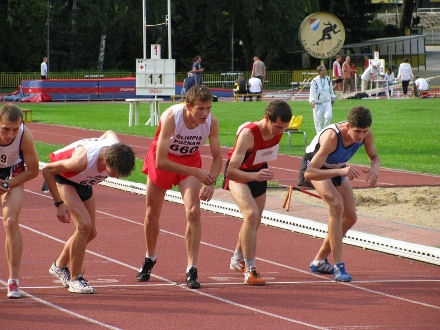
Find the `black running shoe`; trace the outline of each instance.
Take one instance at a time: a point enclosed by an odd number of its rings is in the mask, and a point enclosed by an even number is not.
[[[149,280],[152,269],[155,264],[157,260],[157,258],[154,262],[149,258],[145,258],[144,262],[142,266],[139,270],[136,277],[137,281],[141,282],[145,282]]]
[[[195,267],[191,267],[186,275],[186,279],[187,285],[190,289],[198,289],[200,288],[200,284],[197,279],[197,268]]]

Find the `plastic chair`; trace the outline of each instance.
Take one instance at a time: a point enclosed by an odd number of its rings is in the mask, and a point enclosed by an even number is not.
[[[290,122],[288,127],[284,133],[288,134],[289,140],[289,145],[290,149],[292,147],[291,138],[291,134],[303,134],[304,138],[304,148],[306,148],[307,144],[307,135],[305,131],[301,131],[300,129],[302,126],[303,118],[302,114],[297,116],[293,116]]]

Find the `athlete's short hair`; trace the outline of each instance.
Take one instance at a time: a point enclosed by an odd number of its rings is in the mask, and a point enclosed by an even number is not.
[[[195,85],[189,89],[186,96],[187,98],[187,102],[191,104],[193,107],[196,101],[205,102],[212,101],[213,98],[210,89],[204,85]]]
[[[105,155],[105,159],[107,166],[113,169],[119,173],[121,177],[128,177],[133,170],[135,166],[135,154],[132,148],[125,144],[121,143],[117,143],[112,145],[108,147]]]
[[[351,127],[366,128],[371,127],[372,121],[372,117],[371,113],[369,109],[363,106],[358,106],[351,109],[348,115],[348,123],[349,123]]]
[[[266,108],[265,113],[268,117],[271,122],[275,122],[278,118],[280,118],[282,122],[290,122],[290,121],[292,117],[292,111],[290,107],[285,101],[280,100],[276,100],[271,102],[270,102]]]
[[[23,114],[21,109],[16,105],[11,103],[7,103],[0,108],[0,121],[4,118],[12,122],[23,121]]]

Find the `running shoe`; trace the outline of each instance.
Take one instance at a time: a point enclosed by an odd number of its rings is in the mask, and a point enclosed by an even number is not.
[[[319,265],[318,266],[314,266],[312,262],[310,265],[310,271],[313,273],[329,274],[333,274],[334,272],[334,267],[329,263],[327,259],[325,259],[325,261]]]
[[[9,279],[8,282],[8,288],[7,297],[12,299],[21,297],[21,292],[19,288],[19,280],[15,279]]]
[[[261,277],[261,274],[256,271],[256,267],[254,266],[249,269],[251,270],[246,270],[245,274],[244,275],[244,283],[250,285],[263,285],[265,284],[265,280]]]
[[[234,271],[244,273],[245,271],[245,264],[244,260],[238,261],[233,257],[231,257],[230,265],[230,269]]]
[[[41,187],[42,192],[44,193],[48,193],[49,191],[49,189],[46,182],[44,180]]]
[[[139,270],[136,277],[137,281],[141,282],[145,282],[149,280],[152,269],[155,264],[157,260],[153,261],[149,258],[146,257],[142,266]]]
[[[70,281],[69,284],[68,291],[73,293],[86,294],[93,294],[95,293],[95,289],[89,285],[87,281],[83,278],[83,275],[78,275],[75,279]]]
[[[191,289],[198,289],[200,288],[200,284],[198,280],[197,269],[196,267],[191,267],[187,273],[186,274],[186,279],[187,287]]]
[[[69,288],[69,283],[71,279],[70,277],[70,273],[67,266],[65,267],[57,267],[54,261],[49,270],[49,273],[58,279],[65,288]]]
[[[348,274],[345,269],[345,264],[342,262],[337,264],[336,265],[334,268],[334,280],[337,281],[344,282],[348,282],[352,281],[352,279],[351,275]]]

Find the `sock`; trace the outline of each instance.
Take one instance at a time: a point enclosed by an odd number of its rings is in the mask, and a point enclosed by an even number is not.
[[[246,270],[247,271],[251,269],[251,267],[256,267],[255,262],[255,258],[251,259],[243,259],[245,260],[245,264]]]
[[[147,258],[148,258],[152,260],[154,262],[155,262],[157,258],[157,254],[153,255],[155,256],[150,256],[147,252],[146,257]]]
[[[318,266],[324,263],[326,261],[324,260],[313,260],[313,263],[312,261],[313,266]]]
[[[186,273],[188,273],[191,268],[193,267],[197,268],[197,266],[195,265],[188,265],[186,269]]]
[[[234,252],[233,259],[237,261],[242,261],[244,258],[242,252],[236,249]]]

